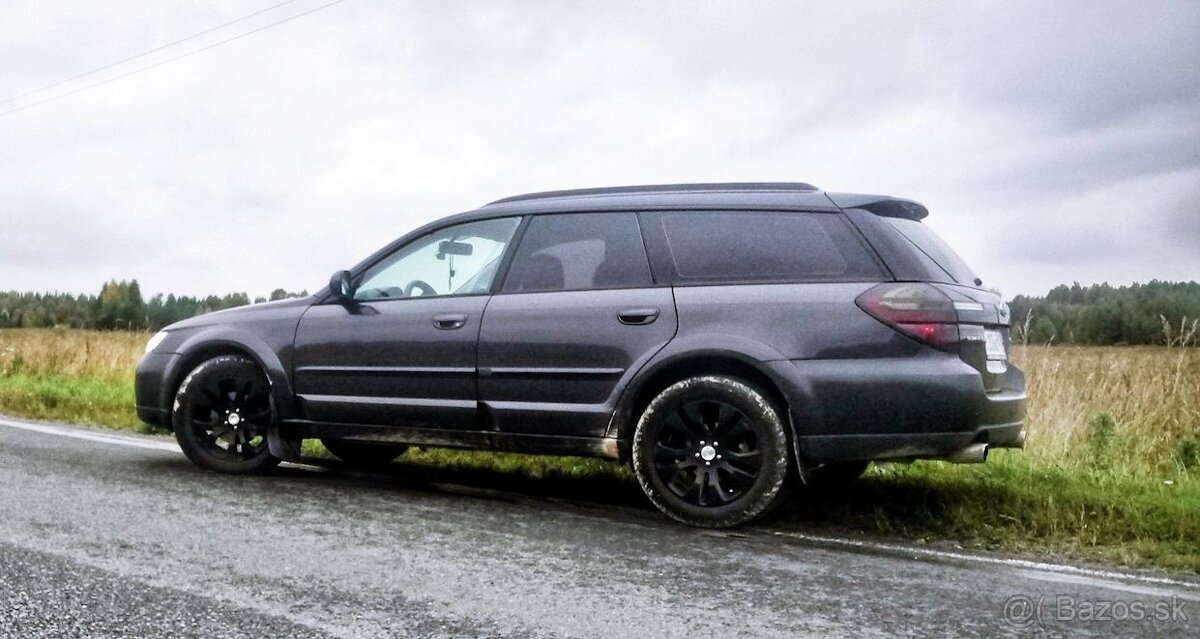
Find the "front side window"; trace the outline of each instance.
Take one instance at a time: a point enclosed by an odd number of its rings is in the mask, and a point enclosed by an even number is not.
[[[697,211],[693,212],[666,212],[645,215],[649,233],[665,244],[669,258],[668,266],[680,283],[831,281],[871,280],[882,276],[881,269],[845,221],[835,214],[819,213],[752,211]]]
[[[580,214],[540,215],[532,218],[518,248],[503,288],[503,292],[524,292],[645,287],[653,283],[636,215],[632,213],[582,213]]]
[[[363,275],[354,295],[354,300],[367,301],[415,297],[481,294],[489,291],[505,250],[521,219],[513,217],[479,221],[452,226],[430,233],[407,244],[371,268]]]

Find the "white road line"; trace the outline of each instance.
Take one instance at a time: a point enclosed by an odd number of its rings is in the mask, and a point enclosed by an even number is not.
[[[181,450],[177,444],[163,441],[157,441],[146,438],[94,432],[70,427],[11,420],[0,418],[0,425],[23,430],[107,444],[177,453],[182,454]],[[322,471],[327,470],[321,467],[302,463],[285,462],[281,465],[285,467]]]
[[[1019,559],[995,557],[911,546],[797,532],[758,529],[768,534],[833,547],[881,552],[891,554],[938,560],[1003,566],[1066,576],[1079,576],[1112,581],[1125,581],[1185,588],[1191,590],[1200,589],[1200,584],[1179,579],[1135,574]],[[45,434],[73,438],[107,444],[180,453],[177,444],[129,436],[111,435],[67,427],[0,418],[0,425]],[[321,470],[325,469],[304,464],[287,464],[291,466]]]
[[[904,545],[786,531],[764,530],[767,534],[819,544],[848,549],[869,550],[929,559],[995,565],[1027,570],[1039,571],[1067,576],[1081,576],[1113,581],[1127,581],[1185,588],[1191,590],[1200,590],[1200,583],[1177,579],[1096,569],[1011,558],[994,557]]]
[[[65,437],[115,445],[180,453],[178,445],[171,443],[127,436],[112,435],[65,427],[12,420],[0,418],[0,426]]]

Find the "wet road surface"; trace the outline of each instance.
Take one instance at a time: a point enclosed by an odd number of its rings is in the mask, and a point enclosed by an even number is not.
[[[385,477],[294,465],[262,477],[227,477],[195,469],[169,441],[1,419],[0,424],[0,636],[27,637],[478,637],[591,637],[1026,636],[1045,628],[1047,636],[1200,636],[1200,585],[1194,578],[1085,574],[999,561],[930,556],[867,544],[857,549],[754,529],[725,533],[682,528],[648,509],[603,503],[585,495],[566,500],[491,491],[476,475],[467,487],[432,484],[414,472]]]

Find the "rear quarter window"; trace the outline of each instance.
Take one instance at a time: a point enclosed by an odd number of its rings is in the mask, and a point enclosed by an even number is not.
[[[643,215],[643,226],[651,243],[659,248],[655,252],[656,277],[661,271],[677,283],[835,281],[870,281],[883,277],[882,269],[855,232],[839,214],[820,213],[749,211],[652,212]]]
[[[938,269],[946,274],[951,282],[975,287],[979,282],[977,276],[961,257],[926,225],[916,220],[888,217],[884,219],[919,251],[919,257],[932,263]]]

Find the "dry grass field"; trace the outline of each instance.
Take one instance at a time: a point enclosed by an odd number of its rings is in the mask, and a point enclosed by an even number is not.
[[[123,383],[132,381],[132,373],[150,336],[147,332],[110,332],[75,330],[23,329],[0,330],[0,376],[25,375],[108,381]]]
[[[1168,476],[1187,467],[1200,472],[1191,446],[1200,440],[1200,348],[1132,347],[1016,347],[1013,360],[1026,372],[1029,395],[1029,438],[1025,454],[1036,460],[1069,468],[1087,467],[1109,469],[1117,473]]]
[[[937,462],[879,465],[862,482],[844,491],[803,500],[777,519],[777,524],[885,534],[981,548],[1060,555],[1109,563],[1158,566],[1200,572],[1200,347],[1119,347],[1017,346],[1013,360],[1027,372],[1030,393],[1028,442],[1025,451],[997,451],[986,465],[958,466]],[[60,330],[0,330],[0,413],[124,428],[140,428],[133,411],[133,371],[149,334]],[[525,478],[554,477],[628,482],[624,468],[602,461],[441,450],[410,451],[399,463],[428,469],[494,473]]]

